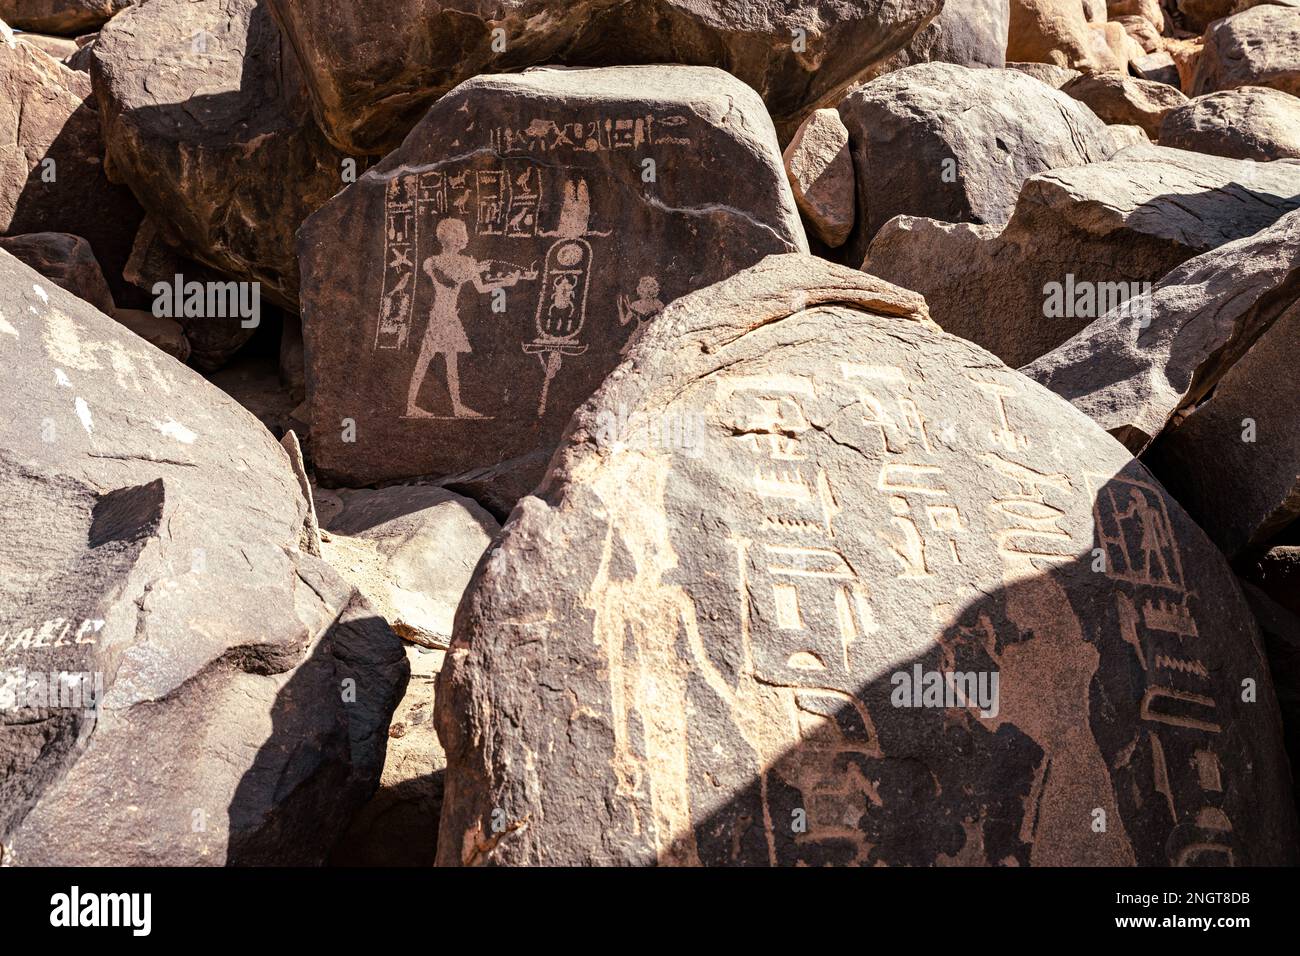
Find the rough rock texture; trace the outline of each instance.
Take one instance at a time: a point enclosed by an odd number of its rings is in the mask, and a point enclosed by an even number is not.
[[[1256,618],[1273,681],[1281,715],[1287,752],[1292,771],[1292,792],[1300,795],[1300,618],[1292,611],[1278,604],[1268,595],[1249,583],[1245,583],[1242,590]]]
[[[795,199],[805,223],[822,243],[832,248],[842,245],[852,230],[856,202],[853,162],[850,154],[848,131],[836,110],[822,109],[813,112],[801,125],[782,155]]]
[[[1255,164],[1146,145],[1123,149],[1111,161],[1039,174],[1025,182],[1013,216],[1004,229],[902,217],[886,225],[873,242],[862,268],[925,295],[935,321],[944,329],[982,345],[1013,366],[1024,365],[1054,348],[1121,303],[1141,294],[1173,268],[1203,252],[1263,229],[1300,204],[1300,163]]]
[[[446,756],[436,734],[433,720],[435,680],[445,653],[408,644],[405,651],[412,674],[406,692],[394,714],[388,732],[388,748],[378,791],[355,816],[346,833],[330,856],[331,866],[428,867],[435,863],[439,819],[442,802]]]
[[[6,370],[6,403],[18,412],[0,418],[0,486],[8,506],[0,511],[0,667],[7,707],[0,708],[0,835],[7,865],[310,864],[320,862],[379,779],[389,718],[407,682],[400,641],[353,590],[322,562],[296,550],[306,508],[282,450],[251,416],[188,369],[6,254],[0,254],[0,362]],[[51,682],[82,691],[54,705],[35,691]]]
[[[1126,64],[1109,47],[1103,31],[1091,29],[1081,0],[1011,0],[1007,59],[1011,61],[1043,62],[1088,72],[1124,69]]]
[[[1159,133],[1161,145],[1234,158],[1264,161],[1285,158],[1300,158],[1300,98],[1270,88],[1247,86],[1200,96],[1165,115]]]
[[[112,314],[115,307],[112,295],[99,264],[89,243],[81,237],[58,232],[41,232],[7,238],[0,238],[0,248],[38,272],[48,279],[106,314]]]
[[[35,33],[22,33],[15,36],[18,41],[27,43],[36,47],[56,59],[66,62],[66,58],[75,53],[78,48],[74,40],[66,37],[51,36]]]
[[[91,71],[103,115],[110,175],[129,186],[149,212],[168,222],[187,255],[235,278],[262,283],[262,298],[293,306],[297,299],[298,274],[293,235],[303,219],[343,186],[344,156],[329,145],[311,121],[305,91],[265,4],[254,0],[152,0],[121,13],[102,30],[93,46]]]
[[[1300,255],[1293,258],[1291,304],[1216,381],[1211,394],[1182,419],[1165,430],[1143,458],[1230,559],[1261,546],[1300,515],[1300,430],[1296,426],[1296,413],[1300,406],[1300,379],[1295,370],[1296,345],[1300,340]]]
[[[1115,22],[1122,25],[1131,38],[1141,46],[1144,54],[1150,54],[1161,50],[1161,35],[1159,29],[1152,25],[1151,21],[1141,16],[1126,16],[1116,18]]]
[[[1204,31],[1210,23],[1233,13],[1237,0],[1176,0],[1177,9],[1183,14],[1186,23],[1189,28],[1198,32]]]
[[[888,60],[863,74],[862,82],[917,63],[942,62],[971,67],[1003,68],[1006,64],[1010,7],[1010,0],[946,0],[937,16],[915,34],[910,43]]]
[[[191,354],[191,347],[179,322],[169,318],[155,316],[149,311],[134,309],[114,309],[111,314],[116,321],[123,325],[155,347],[182,362],[187,361]]]
[[[1130,65],[1131,71],[1142,79],[1165,83],[1177,89],[1182,89],[1182,84],[1178,68],[1173,58],[1168,52],[1163,49],[1135,59]]]
[[[1026,74],[1058,90],[1071,80],[1081,75],[1081,71],[1049,63],[1025,62],[1008,62],[1006,67]]]
[[[1263,86],[1300,96],[1300,8],[1269,5],[1258,6],[1215,22],[1206,30],[1204,50],[1198,59],[1192,83],[1192,96],[1243,86]]]
[[[847,248],[851,262],[860,262],[872,237],[886,221],[898,215],[920,215],[953,222],[1004,223],[1010,215],[1023,181],[1037,172],[1106,159],[1114,149],[1105,127],[1087,108],[1016,70],[972,69],[949,64],[933,63],[914,66],[877,79],[846,97],[838,108],[849,134],[857,194],[856,226]]]
[[[1300,615],[1300,547],[1292,543],[1273,547],[1250,563],[1244,571],[1246,578],[1262,590],[1273,600],[1293,614]]]
[[[588,0],[560,5],[551,0],[506,0],[492,5],[382,0],[270,0],[269,4],[300,58],[320,125],[340,148],[356,153],[381,154],[395,147],[435,99],[470,77],[547,64],[590,66],[656,63],[681,63],[721,67],[757,91],[765,100],[777,124],[791,133],[811,108],[832,104],[854,80],[901,49],[941,8],[940,0],[880,0],[870,3],[845,3],[834,0],[770,0],[741,4],[711,0]]]
[[[969,864],[1280,864],[1294,857],[1294,814],[1280,721],[1254,623],[1233,576],[1213,545],[1140,464],[1074,409],[973,345],[934,329],[918,296],[807,256],[781,256],[674,304],[574,420],[539,496],[522,499],[467,594],[437,690],[435,720],[449,759],[438,854],[440,863]],[[654,416],[690,413],[705,418],[702,455],[651,443],[639,428],[610,430],[611,412],[625,407]],[[920,672],[998,675],[998,691],[916,707],[905,686]],[[1243,679],[1258,682],[1259,702],[1241,701]],[[1086,825],[1100,807],[1107,815],[1104,833]],[[1093,571],[1095,547],[1107,557],[1105,573]]]
[[[678,65],[581,70],[545,69],[471,79],[438,102],[402,145],[309,219],[298,234],[303,273],[303,319],[313,454],[321,481],[352,486],[419,475],[443,476],[551,451],[571,413],[617,363],[621,352],[673,299],[755,262],[767,254],[808,248],[773,130],[759,97],[720,70]],[[539,480],[544,459],[526,467],[525,491]],[[700,175],[701,164],[726,175]]]
[[[1122,73],[1085,74],[1061,87],[1062,92],[1084,103],[1106,124],[1138,125],[1152,138],[1158,136],[1161,122],[1169,111],[1188,103],[1188,99],[1178,90],[1164,83],[1136,78]]]
[[[1194,89],[1194,83],[1199,61],[1204,48],[1204,37],[1197,37],[1189,39],[1176,39],[1166,38],[1162,48],[1173,58],[1179,78],[1178,84],[1184,93],[1190,95],[1197,95]]]
[[[1300,299],[1300,212],[1292,212],[1258,233],[1224,245],[1184,263],[1127,306],[1115,310],[1021,371],[1070,401],[1137,454],[1143,451],[1174,417],[1195,407],[1282,313]],[[1271,413],[1262,405],[1272,397],[1256,402],[1258,415]]]
[[[1128,17],[1141,18],[1150,24],[1158,33],[1162,33],[1166,26],[1166,17],[1160,0],[1107,0],[1107,15],[1109,19],[1124,23]]]
[[[100,25],[137,0],[0,0],[0,18],[11,26],[26,31],[70,35],[89,32]]]
[[[142,213],[128,189],[110,184],[104,173],[100,122],[87,75],[70,70],[35,47],[0,36],[0,234],[13,235],[42,232],[61,232],[79,236],[89,242],[115,295],[121,300],[128,290],[121,276],[131,248],[131,237]]]
[[[324,535],[321,555],[345,578],[354,584],[401,637],[427,647],[444,648],[449,645],[455,611],[476,563],[499,529],[498,523],[477,503],[436,486],[395,486],[377,489],[317,490],[316,500]]]

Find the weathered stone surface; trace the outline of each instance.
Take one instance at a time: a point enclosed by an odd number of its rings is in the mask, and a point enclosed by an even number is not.
[[[1197,62],[1192,84],[1192,96],[1243,86],[1263,86],[1300,96],[1300,8],[1267,4],[1255,7],[1215,22],[1206,31],[1204,48]]]
[[[1038,174],[1025,182],[1014,214],[1005,227],[944,223],[903,216],[887,224],[876,237],[863,264],[864,270],[925,295],[935,321],[947,331],[982,345],[1014,367],[1042,356],[1120,303],[1144,292],[1173,268],[1199,254],[1265,228],[1300,203],[1300,163],[1255,164],[1147,145],[1124,148],[1110,161]]]
[[[573,421],[539,496],[522,499],[467,594],[438,686],[434,717],[449,759],[438,854],[440,863],[971,864],[1282,863],[1296,857],[1295,822],[1279,718],[1254,623],[1231,573],[1213,545],[1141,465],[1075,410],[973,345],[934,329],[918,296],[806,256],[780,256],[673,304]],[[910,708],[906,684],[919,671],[998,675],[997,695]],[[704,419],[698,455],[651,440],[644,422],[686,414]],[[616,409],[642,412],[641,427],[610,428]],[[1262,688],[1259,703],[1240,701],[1244,678]],[[1107,812],[1105,834],[1086,825],[1098,806]],[[1107,555],[1106,573],[1093,572],[1095,547]]]
[[[374,788],[382,768],[387,722],[407,680],[400,640],[327,565],[296,550],[306,508],[282,450],[257,422],[200,377],[6,254],[0,252],[0,352],[11,413],[0,418],[0,487],[9,506],[0,511],[0,657],[6,706],[0,710],[0,835],[7,865],[180,865],[236,863],[318,863]],[[29,695],[60,675],[86,675],[74,708]],[[339,690],[355,681],[355,703]]]
[[[181,325],[173,319],[155,316],[149,311],[134,309],[116,309],[111,313],[115,320],[160,350],[182,362],[187,361],[191,353],[191,348]]]
[[[1179,85],[1183,92],[1191,96],[1197,95],[1194,82],[1199,62],[1204,49],[1204,37],[1198,37],[1189,39],[1176,39],[1166,38],[1162,48],[1173,57],[1179,77]]]
[[[1214,21],[1232,14],[1237,0],[1176,0],[1177,9],[1182,13],[1189,28],[1198,32],[1204,31],[1209,24]]]
[[[678,65],[579,70],[538,68],[519,75],[475,77],[439,101],[402,145],[309,219],[298,234],[303,273],[303,318],[313,457],[323,482],[355,486],[420,475],[442,476],[550,451],[570,414],[618,362],[621,350],[655,320],[665,303],[773,253],[808,248],[774,134],[761,99],[720,70]],[[540,476],[540,461],[522,484],[529,489]],[[720,174],[700,176],[701,163]]]
[[[813,112],[801,125],[782,155],[795,199],[804,220],[821,242],[832,248],[842,245],[852,231],[856,200],[853,163],[850,155],[848,131],[836,110],[822,109]]]
[[[1267,594],[1249,583],[1243,583],[1243,592],[1256,619],[1261,635],[1280,710],[1287,752],[1292,771],[1292,794],[1300,794],[1300,620],[1294,612],[1278,604]]]
[[[1138,17],[1147,21],[1159,33],[1164,32],[1166,25],[1166,18],[1160,0],[1107,0],[1107,9],[1108,19],[1119,21],[1126,24],[1127,17]]]
[[[1178,90],[1164,83],[1140,79],[1121,73],[1084,74],[1062,87],[1062,92],[1084,103],[1105,123],[1136,125],[1153,138],[1158,135],[1161,121],[1169,111],[1187,103],[1188,99]]]
[[[1131,70],[1144,79],[1165,83],[1181,90],[1182,84],[1178,68],[1172,56],[1167,51],[1163,50],[1148,54],[1134,60],[1130,65]]]
[[[1126,65],[1108,46],[1104,31],[1091,29],[1081,0],[1011,0],[1009,38],[1006,58],[1011,61],[1043,62],[1088,72],[1123,69]]]
[[[1240,159],[1263,161],[1285,158],[1300,158],[1300,98],[1269,88],[1246,86],[1199,96],[1185,105],[1167,113],[1162,121],[1159,136],[1162,145]]]
[[[493,5],[382,0],[272,0],[268,3],[299,56],[320,125],[340,148],[354,153],[383,154],[396,147],[435,99],[472,76],[550,64],[577,66],[674,63],[721,67],[762,95],[777,125],[790,135],[811,108],[832,105],[852,82],[899,50],[940,10],[941,0],[882,0],[868,4],[818,0],[764,0],[740,5],[720,0],[653,0],[632,4],[617,0],[584,0],[562,4],[549,0],[511,0]]]
[[[101,312],[111,315],[115,307],[112,295],[99,264],[89,243],[83,238],[65,233],[41,232],[0,239],[0,248],[21,261],[57,285],[85,301]]]
[[[64,66],[35,47],[0,35],[0,233],[9,236],[42,232],[61,232],[79,236],[89,242],[115,296],[121,301],[128,290],[121,276],[141,210],[127,188],[111,185],[104,174],[100,124],[88,77]]]
[[[946,0],[937,16],[915,34],[909,43],[886,61],[863,74],[859,82],[865,82],[887,73],[919,63],[942,62],[971,67],[1005,68],[1010,10],[1010,0]]]
[[[1116,22],[1106,22],[1097,24],[1090,24],[1090,29],[1101,33],[1104,42],[1110,50],[1120,72],[1125,72],[1132,61],[1145,55],[1145,50],[1129,33],[1122,25]]]
[[[1152,25],[1151,21],[1141,16],[1124,16],[1116,18],[1115,22],[1119,23],[1125,30],[1142,48],[1144,55],[1150,54],[1161,50],[1161,37],[1159,29]]]
[[[89,32],[137,0],[0,0],[0,18],[13,27],[28,31],[69,35]]]
[[[37,33],[23,33],[15,35],[16,39],[34,46],[56,59],[63,61],[68,57],[75,53],[78,48],[74,40],[66,37],[53,36]],[[0,9],[4,5],[0,3]]]
[[[311,121],[305,91],[265,4],[250,0],[152,0],[123,12],[103,28],[93,46],[91,72],[103,115],[110,174],[128,185],[148,211],[167,223],[188,256],[237,279],[260,282],[262,298],[292,307],[297,301],[298,275],[293,234],[304,218],[343,186],[344,156],[328,144]]]
[[[1006,67],[1026,74],[1058,90],[1071,80],[1083,74],[1078,70],[1047,63],[1025,62],[1008,62]]]
[[[402,638],[427,647],[444,648],[449,645],[455,611],[476,563],[499,529],[498,523],[476,503],[437,486],[393,486],[377,489],[317,490],[316,499],[323,531],[322,552],[324,559],[356,586]]]
[[[1283,544],[1270,548],[1267,552],[1250,562],[1244,570],[1245,577],[1278,604],[1293,614],[1300,615],[1300,546],[1293,544]],[[1289,529],[1293,540],[1298,529]]]
[[[1221,246],[1180,265],[1125,308],[1116,309],[1022,371],[1071,402],[1137,454],[1144,450],[1173,418],[1193,409],[1269,326],[1300,298],[1300,213],[1291,212],[1260,232]]]
[[[897,215],[922,215],[953,222],[1004,223],[1011,213],[1023,181],[1037,172],[1106,159],[1114,149],[1105,127],[1089,109],[1016,70],[972,69],[949,64],[934,63],[916,65],[880,78],[853,92],[838,107],[848,131],[857,191],[856,225],[847,247],[852,262],[859,261],[882,224]]]
[[[1165,429],[1143,458],[1230,559],[1262,546],[1300,515],[1300,429],[1296,428],[1296,410],[1300,408],[1300,379],[1295,370],[1296,343],[1300,340],[1300,257],[1293,259],[1292,303],[1216,381],[1211,394],[1185,416]]]

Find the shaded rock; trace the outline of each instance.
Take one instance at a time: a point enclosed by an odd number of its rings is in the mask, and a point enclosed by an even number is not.
[[[807,256],[779,256],[675,303],[574,419],[538,496],[523,498],[467,592],[437,688],[435,719],[448,759],[438,862],[516,864],[1062,864],[1281,863],[1296,858],[1295,822],[1280,722],[1254,623],[1231,572],[1209,540],[1139,463],[1077,411],[973,345],[935,330],[916,295]],[[611,413],[626,406],[649,419],[688,412],[705,418],[700,455],[657,445],[639,427],[609,431]],[[942,671],[984,678],[984,691],[962,677],[968,696],[944,698]],[[940,691],[927,702],[908,693],[917,676]],[[1109,824],[1103,834],[1078,824],[1101,807]],[[1258,682],[1260,701],[1241,706],[1241,680]],[[1096,546],[1107,557],[1106,573],[1093,572]]]
[[[833,248],[842,245],[852,230],[856,202],[853,165],[849,149],[849,134],[837,110],[821,109],[813,112],[801,125],[782,155],[794,197],[805,222],[820,241]]]
[[[1215,22],[1206,30],[1203,50],[1197,61],[1192,83],[1192,95],[1200,95],[1216,91],[1244,86],[1261,86],[1300,96],[1300,8],[1270,5],[1258,6]]]
[[[1300,794],[1300,619],[1291,611],[1274,602],[1266,593],[1248,583],[1243,583],[1243,593],[1250,606],[1260,630],[1280,710],[1289,762],[1292,769],[1293,793]]]
[[[1270,599],[1293,614],[1300,614],[1300,545],[1286,544],[1270,548],[1267,552],[1251,561],[1244,570],[1245,578],[1267,594]]]
[[[814,0],[740,5],[719,0],[653,0],[632,4],[616,0],[595,0],[559,5],[549,0],[516,0],[490,8],[449,2],[358,0],[342,5],[330,0],[269,0],[271,8],[300,58],[319,125],[340,148],[355,154],[383,154],[396,147],[435,99],[478,74],[510,72],[537,65],[599,66],[674,63],[720,67],[760,93],[785,139],[812,108],[832,105],[852,82],[899,50],[940,10],[941,0],[885,0],[869,4]]]
[[[48,279],[106,314],[112,314],[115,307],[112,294],[90,244],[83,238],[65,233],[42,232],[0,239],[0,248],[21,261]]]
[[[1054,88],[1059,89],[1071,80],[1081,75],[1081,71],[1048,63],[1022,62],[1008,62],[1006,67],[1031,76]]]
[[[354,584],[402,638],[427,647],[442,648],[449,646],[454,613],[477,562],[499,529],[498,523],[476,503],[437,486],[393,486],[377,489],[319,490],[316,494],[320,509],[323,557],[346,579]]]
[[[1125,64],[1108,46],[1104,31],[1091,29],[1081,0],[1011,0],[1007,60],[1012,61],[1044,62],[1087,72],[1124,69]]]
[[[880,226],[896,215],[922,215],[949,221],[1002,224],[1009,217],[1024,179],[1041,171],[1106,159],[1114,150],[1104,125],[1086,107],[1015,70],[972,69],[939,63],[916,65],[878,79],[847,96],[838,108],[849,134],[857,193],[856,226],[847,248],[852,261],[858,262]]]
[[[69,35],[87,32],[104,23],[137,0],[0,0],[0,18],[11,26],[25,31]]]
[[[1300,408],[1300,378],[1295,375],[1295,347],[1300,338],[1300,258],[1292,245],[1292,303],[1213,384],[1213,391],[1183,417],[1165,429],[1143,458],[1230,560],[1265,543],[1300,515],[1300,431],[1295,426],[1296,409]]]
[[[1300,298],[1300,213],[1291,212],[1270,227],[1209,251],[1179,266],[1126,307],[1116,309],[1022,371],[1071,402],[1137,454],[1144,450],[1173,418],[1196,407],[1268,327]]]
[[[307,424],[296,413],[300,407],[281,380],[276,357],[250,352],[239,356],[223,367],[206,375],[209,381],[228,395],[258,419],[277,439],[281,438],[291,429],[301,435],[307,434]]]
[[[570,414],[618,362],[621,351],[675,298],[774,252],[808,248],[772,128],[759,97],[722,71],[705,68],[666,66],[583,70],[537,69],[519,75],[475,77],[438,102],[402,145],[309,219],[298,234],[303,276],[303,319],[313,458],[322,483],[353,486],[422,475],[445,476],[551,450]],[[701,160],[726,176],[699,176]],[[524,488],[540,479],[540,462]]]
[[[257,0],[153,0],[123,12],[106,25],[93,45],[91,70],[103,115],[110,175],[128,185],[149,212],[167,224],[185,254],[235,279],[260,283],[262,298],[293,307],[297,300],[298,273],[293,234],[303,219],[343,186],[344,156],[328,144],[311,121],[305,92],[272,18]]]
[[[1119,305],[1143,293],[1171,269],[1201,253],[1263,229],[1300,204],[1300,163],[1253,164],[1148,145],[1128,147],[1109,161],[1038,174],[1025,182],[1013,215],[1004,229],[902,217],[885,225],[872,244],[862,268],[924,295],[935,320],[947,331],[982,345],[1012,365],[1024,365],[1049,351]]]
[[[945,0],[942,9],[936,17],[918,31],[909,43],[886,61],[863,74],[860,83],[917,63],[942,62],[971,67],[1005,68],[1010,8],[1010,0]]]
[[[1177,65],[1171,55],[1163,49],[1157,52],[1147,54],[1134,60],[1130,65],[1131,70],[1143,79],[1164,83],[1181,90],[1182,84]]]
[[[1171,110],[1186,104],[1188,100],[1179,90],[1160,82],[1140,79],[1121,73],[1085,74],[1062,87],[1062,92],[1083,102],[1105,123],[1137,125],[1149,136],[1157,137],[1163,117]]]
[[[124,272],[125,279],[141,291],[148,290],[151,310],[161,297],[175,298],[175,290],[195,281],[206,288],[223,288],[228,280],[219,272],[185,257],[176,247],[180,240],[167,238],[169,230],[165,222],[148,213],[140,224]],[[206,306],[195,315],[176,314],[173,319],[181,326],[192,349],[193,364],[204,371],[214,371],[224,366],[256,333],[256,326],[249,324],[239,315],[207,314]]]
[[[1177,0],[1177,8],[1183,15],[1189,28],[1197,32],[1204,31],[1209,24],[1214,21],[1232,14],[1237,0]]]
[[[104,174],[100,122],[87,75],[72,71],[30,44],[7,41],[0,35],[0,234],[11,236],[47,232],[69,233],[87,240],[116,299],[125,305],[129,290],[122,276],[134,229],[143,214],[127,188],[111,185]]]
[[[76,52],[78,48],[75,41],[67,37],[51,36],[45,34],[24,32],[15,36],[17,40],[35,46],[55,59],[63,61]],[[0,10],[3,9],[4,4],[0,2]]]
[[[300,317],[295,314],[286,312],[282,328],[279,351],[279,369],[282,384],[286,387],[291,398],[297,403],[304,401],[306,393],[305,376],[305,356]]]
[[[182,362],[188,361],[191,351],[191,347],[180,324],[173,319],[154,316],[151,312],[133,309],[115,309],[111,313],[116,321],[123,325],[155,347]]]
[[[7,865],[318,864],[378,782],[388,721],[407,680],[400,640],[327,565],[296,550],[306,508],[282,450],[254,419],[186,368],[6,254],[0,252],[0,348],[14,414],[0,421],[0,484],[10,505],[0,518],[0,656],[7,693],[29,695],[0,710],[0,833]],[[68,697],[37,697],[52,682],[69,688]]]
[[[387,752],[379,787],[372,799],[355,815],[348,830],[330,857],[331,866],[395,867],[432,867],[436,858],[438,824],[442,802],[446,756],[436,734],[433,721],[435,678],[443,663],[444,652],[408,645],[405,650],[412,677],[389,727]]]
[[[1283,158],[1300,158],[1300,98],[1269,88],[1247,86],[1200,96],[1165,115],[1158,135],[1162,145],[1232,158],[1265,161]]]

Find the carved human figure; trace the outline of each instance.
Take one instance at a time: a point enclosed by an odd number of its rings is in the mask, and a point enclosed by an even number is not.
[[[637,299],[629,301],[626,296],[620,296],[618,302],[620,324],[625,325],[634,320],[638,323],[619,352],[625,355],[640,337],[649,321],[661,313],[666,305],[659,299],[660,287],[657,280],[650,276],[642,276],[637,285]]]
[[[458,302],[461,288],[469,282],[481,293],[514,285],[528,274],[516,266],[486,282],[482,274],[496,264],[477,260],[462,253],[468,242],[468,231],[462,219],[448,218],[439,222],[435,232],[441,250],[423,261],[422,268],[433,283],[434,297],[408,391],[406,418],[431,418],[435,416],[416,403],[434,356],[441,354],[445,357],[447,384],[454,418],[480,418],[485,417],[461,402],[458,355],[473,351],[460,317]]]

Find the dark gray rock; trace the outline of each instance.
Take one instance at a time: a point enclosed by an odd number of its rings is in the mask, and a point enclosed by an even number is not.
[[[64,233],[43,232],[0,239],[0,248],[43,275],[52,282],[82,299],[100,311],[111,315],[115,307],[112,295],[99,264],[89,243],[80,237]]]
[[[1197,60],[1191,87],[1192,96],[1244,86],[1259,86],[1272,88],[1295,95],[1300,95],[1300,7],[1265,4],[1217,20],[1206,30],[1204,48]]]
[[[137,0],[0,0],[0,19],[12,26],[21,30],[55,34],[73,35],[92,31]]]
[[[1200,96],[1164,115],[1158,135],[1162,145],[1232,158],[1265,161],[1286,158],[1300,158],[1300,97],[1264,87],[1245,86]]]

